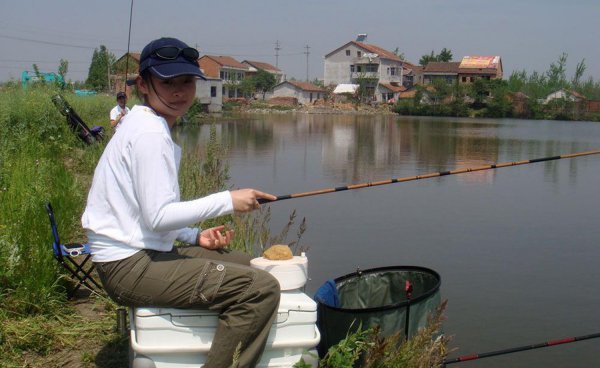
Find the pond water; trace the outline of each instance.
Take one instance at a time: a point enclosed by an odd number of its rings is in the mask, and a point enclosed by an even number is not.
[[[299,219],[306,217],[308,225],[300,243],[308,248],[310,280],[306,290],[310,296],[324,281],[362,269],[396,265],[428,266],[442,276],[441,294],[448,302],[444,332],[452,337],[450,357],[496,350],[600,332],[599,259],[600,155],[587,156],[394,184],[288,200],[271,204],[273,233],[279,232],[295,208]],[[600,149],[600,124],[587,122],[541,121],[349,115],[272,114],[247,116],[216,122],[218,134],[228,146],[231,182],[236,187],[252,187],[279,195],[441,171]],[[456,367],[578,367],[599,365],[598,339],[450,365]],[[174,132],[175,140],[189,148],[206,142],[210,126],[183,127]]]

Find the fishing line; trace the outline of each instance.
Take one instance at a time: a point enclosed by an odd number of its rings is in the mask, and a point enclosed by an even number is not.
[[[366,188],[371,187],[417,180],[426,179],[437,177],[495,169],[501,168],[555,160],[566,158],[572,158],[596,154],[600,154],[600,149],[593,151],[588,151],[584,152],[567,154],[527,160],[500,163],[470,168],[466,168],[425,174],[401,178],[395,178],[387,180],[372,182],[322,189],[306,192],[292,194],[280,195],[274,200],[270,200],[262,198],[258,199],[259,204],[261,204],[289,199],[311,196],[342,191]]]

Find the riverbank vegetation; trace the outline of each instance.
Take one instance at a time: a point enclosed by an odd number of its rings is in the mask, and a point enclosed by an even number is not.
[[[102,95],[79,97],[64,91],[67,100],[88,125],[102,125],[108,133],[105,140],[93,146],[87,146],[77,138],[51,101],[51,96],[60,91],[54,86],[41,85],[25,89],[7,86],[0,90],[0,367],[124,367],[128,360],[128,340],[116,331],[115,313],[117,305],[103,295],[92,295],[72,301],[66,299],[66,290],[72,285],[52,256],[52,236],[44,204],[48,201],[52,203],[62,240],[66,242],[85,242],[85,234],[81,228],[80,219],[95,166],[111,134],[107,116],[114,103],[114,96]],[[187,150],[182,160],[182,197],[189,198],[229,187],[228,165],[224,159],[226,148],[221,145],[213,128],[203,151]],[[306,220],[298,221],[295,213],[290,214],[288,222],[277,235],[270,232],[270,210],[266,208],[255,214],[243,217],[231,216],[217,221],[227,221],[240,235],[232,246],[258,255],[269,244],[288,243],[297,254],[304,248],[301,238],[307,227]],[[433,340],[425,338],[426,347]],[[377,365],[381,367],[391,367],[395,365]],[[327,365],[334,368],[342,365]]]
[[[540,73],[536,71],[529,73],[523,70],[513,72],[507,80],[492,80],[478,79],[472,84],[453,83],[449,84],[439,79],[427,86],[417,86],[414,98],[399,99],[393,110],[402,115],[461,116],[502,118],[507,117],[533,119],[572,120],[583,120],[600,121],[600,111],[589,108],[589,100],[600,101],[600,81],[596,81],[591,77],[584,79],[584,73],[586,68],[584,60],[577,64],[574,75],[569,79],[566,74],[567,66],[567,54],[562,54],[556,62],[551,63],[547,71]],[[560,91],[565,93],[552,100],[546,98],[551,94]]]

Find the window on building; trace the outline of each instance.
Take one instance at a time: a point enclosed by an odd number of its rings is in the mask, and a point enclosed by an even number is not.
[[[355,72],[355,65],[350,65],[350,72],[353,73]]]
[[[377,72],[378,70],[378,65],[376,64],[367,64],[366,67],[366,72]]]
[[[220,71],[220,77],[221,79],[225,79],[225,72],[224,71]]]
[[[463,76],[462,78],[462,82],[464,83],[467,82],[467,77]]]
[[[390,70],[390,74],[393,75],[397,75],[397,68],[395,67],[391,67]]]
[[[309,99],[311,103],[313,100],[313,94],[312,91],[309,95]]]
[[[224,96],[226,92],[226,91],[225,87],[222,87],[222,95]]]
[[[217,87],[215,86],[211,86],[211,97],[217,97]]]
[[[350,56],[351,55],[351,51],[349,50],[345,50],[346,52],[346,56]]]
[[[358,58],[362,57],[362,55],[361,51],[357,51],[357,57],[360,57]]]

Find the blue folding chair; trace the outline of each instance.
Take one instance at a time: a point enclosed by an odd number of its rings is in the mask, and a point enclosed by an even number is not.
[[[91,257],[90,245],[77,243],[63,244],[61,243],[56,223],[53,209],[49,201],[45,206],[48,214],[53,236],[53,241],[52,248],[55,259],[68,271],[71,278],[76,284],[74,288],[68,291],[67,295],[70,300],[82,286],[93,292],[98,293],[102,290],[102,286],[95,280],[91,274],[95,267],[92,261],[88,263]]]

